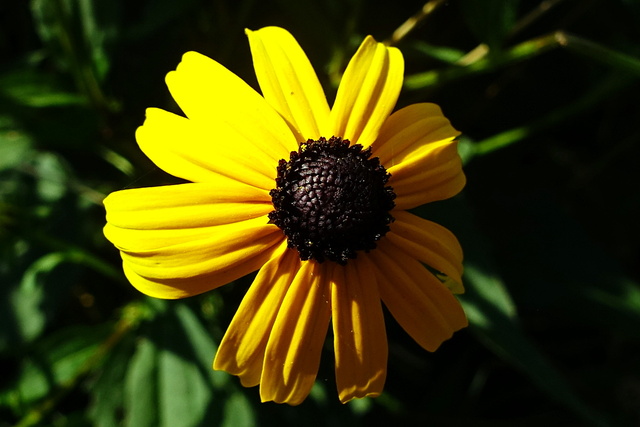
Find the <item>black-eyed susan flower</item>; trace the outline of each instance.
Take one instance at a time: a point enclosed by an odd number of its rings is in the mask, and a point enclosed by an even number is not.
[[[392,113],[403,82],[403,58],[400,52],[367,36],[347,66],[331,109],[308,58],[291,35],[281,28],[270,27],[247,32],[262,96],[219,63],[195,52],[186,53],[176,70],[166,75],[167,86],[186,117],[151,108],[135,136],[142,150],[160,169],[191,182],[177,185],[117,191],[106,198],[106,237],[121,251],[125,275],[141,292],[157,298],[182,298],[208,291],[258,270],[224,337],[214,359],[214,367],[238,376],[244,386],[260,386],[261,400],[299,404],[308,395],[317,375],[322,346],[332,325],[336,378],[340,401],[381,394],[386,375],[388,353],[382,304],[419,345],[432,352],[468,322],[454,293],[461,293],[462,251],[454,235],[444,228],[407,211],[420,205],[454,196],[465,184],[455,140],[458,133],[434,103],[414,104]]]

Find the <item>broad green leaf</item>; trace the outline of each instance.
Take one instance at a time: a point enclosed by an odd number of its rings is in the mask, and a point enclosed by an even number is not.
[[[209,354],[209,359],[203,367],[195,348],[196,344],[203,344],[205,348],[197,351],[211,350],[214,344],[206,339],[202,326],[188,306],[174,302],[157,305],[157,316],[146,325],[149,331],[149,336],[140,343],[126,376],[125,385],[125,407],[127,426],[182,427],[197,427],[214,415],[213,404],[213,382],[210,373],[213,353]],[[190,337],[196,337],[196,342],[191,342]],[[186,327],[195,329],[187,331]]]
[[[65,258],[64,254],[58,253],[51,253],[42,257],[32,264],[25,272],[21,283],[11,296],[13,311],[17,320],[20,335],[25,341],[29,341],[39,335],[45,324],[47,317],[47,313],[42,307],[47,305],[45,300],[46,296],[44,288],[46,278],[49,278],[54,269],[64,262]]]
[[[214,387],[219,389],[225,386],[229,383],[229,375],[221,371],[216,371],[212,369],[212,362],[217,350],[217,346],[211,337],[211,333],[204,328],[201,321],[197,317],[193,310],[186,305],[181,304],[176,307],[176,314],[182,328],[185,336],[193,350],[196,362],[200,364],[202,369],[208,373],[208,377]]]
[[[132,359],[128,369],[124,384],[124,391],[125,427],[159,427],[158,391],[158,378],[157,374],[158,364],[158,349],[154,343],[148,339],[144,339],[139,342],[138,347]]]
[[[186,358],[178,352],[176,348],[165,348],[160,349],[158,356],[158,410],[161,418],[160,426],[171,427],[196,427],[200,425],[208,409],[208,405],[211,404],[212,392],[208,383],[208,377],[204,376],[196,361]],[[176,338],[176,334],[172,337],[168,333],[167,338]]]
[[[22,129],[8,125],[10,126],[2,126],[2,121],[0,118],[0,172],[17,166],[23,163],[29,156],[33,142],[31,137]]]
[[[245,394],[238,392],[234,392],[226,401],[224,407],[223,421],[220,427],[252,427],[256,425],[256,418],[252,407]]]
[[[33,163],[39,179],[37,183],[37,189],[40,199],[46,202],[55,202],[61,199],[68,191],[68,179],[69,173],[65,164],[62,158],[52,153],[42,152],[35,158]]]
[[[87,414],[95,427],[120,427],[122,415],[124,399],[124,393],[123,386],[126,376],[127,370],[132,361],[134,346],[133,340],[128,337],[125,340],[111,350],[107,356],[99,372],[98,377],[88,388],[92,399]]]
[[[15,330],[20,341],[31,341],[40,335],[48,320],[52,320],[58,311],[59,305],[69,288],[72,278],[76,276],[78,269],[72,264],[79,262],[72,252],[52,252],[39,258],[24,271],[21,282],[9,293],[10,313],[15,319]]]

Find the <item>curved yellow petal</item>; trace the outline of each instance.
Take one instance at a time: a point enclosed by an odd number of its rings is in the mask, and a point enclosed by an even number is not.
[[[272,401],[294,405],[300,404],[310,392],[316,378],[323,344],[327,333],[331,314],[331,295],[329,279],[332,263],[320,264],[314,261],[302,262],[301,267],[290,286],[280,308],[267,344],[262,374],[260,382],[260,393],[262,401]]]
[[[272,153],[280,159],[296,148],[298,142],[280,115],[254,90],[241,79],[217,62],[196,52],[188,52],[183,55],[182,60],[177,69],[166,76],[166,82],[173,97],[189,119],[196,121],[202,126],[210,130],[210,141],[217,145],[230,145],[243,152],[250,149],[258,149],[266,153]]]
[[[181,231],[156,229],[139,230],[120,228],[107,223],[104,230],[106,236],[121,252],[122,257],[136,273],[146,277],[164,279],[193,277],[224,269],[241,262],[244,257],[250,257],[263,250],[268,249],[283,239],[283,235],[277,227],[267,224],[267,217],[253,219],[210,227],[205,235],[195,239],[191,233],[182,233]],[[171,236],[166,237],[167,230]]]
[[[287,291],[300,266],[299,256],[295,250],[288,249],[286,242],[282,242],[271,258],[260,270],[241,303],[219,346],[213,365],[214,369],[221,370],[240,377],[242,385],[246,387],[252,387],[259,383],[263,367],[264,356],[267,342],[280,307]]]
[[[388,351],[383,313],[375,275],[367,254],[361,254],[356,260],[352,260],[344,267],[338,265],[335,269],[331,289],[332,318],[334,338],[336,380],[340,400],[344,403],[354,398],[375,397],[381,394],[386,376]]]
[[[271,252],[274,246],[283,240],[284,236],[276,226],[268,224],[267,214],[273,207],[265,201],[265,192],[236,182],[225,189],[218,189],[212,184],[191,184],[130,190],[114,193],[105,200],[108,221],[104,229],[105,235],[121,252],[127,274],[132,284],[146,294],[164,298],[176,298],[196,294],[221,285],[256,270],[267,260],[261,254]],[[255,198],[263,199],[261,203],[255,203]]]
[[[259,84],[265,99],[284,118],[299,142],[309,139],[317,140],[321,136],[331,136],[321,134],[321,130],[326,128],[330,110],[324,93],[316,74],[307,57],[294,38],[288,31],[277,27],[266,27],[256,31],[245,30],[249,39],[254,66]]]
[[[404,159],[409,158],[427,149],[429,145],[443,141],[451,141],[461,133],[453,128],[449,120],[444,116],[440,107],[432,103],[419,103],[410,105],[393,113],[384,124],[377,139],[373,142],[372,147],[373,156],[378,157],[380,161],[387,169],[401,163]]]
[[[213,181],[204,183],[190,183],[174,185],[123,190],[112,193],[104,200],[107,222],[120,228],[135,229],[173,229],[177,230],[207,227],[254,218],[266,215],[274,209],[268,192],[222,176],[212,175]]]
[[[368,254],[372,260],[378,282],[380,295],[384,303],[396,320],[417,343],[428,351],[434,351],[457,330],[467,326],[467,320],[460,304],[453,294],[432,274],[419,262],[411,257],[407,256],[396,248],[387,240],[381,240],[377,249]]]
[[[335,102],[332,108],[330,116],[331,122],[330,135],[343,137],[350,140],[353,144],[357,143],[367,147],[377,138],[381,127],[395,106],[402,85],[404,69],[404,61],[401,53],[397,48],[388,47],[368,36],[363,42],[348,65],[340,83]]]
[[[173,299],[183,298],[203,293],[229,283],[257,270],[271,258],[276,245],[257,253],[249,255],[235,264],[227,266],[223,269],[218,270],[192,277],[182,277],[168,278],[146,277],[137,273],[127,261],[123,262],[123,268],[125,275],[132,285],[141,292],[154,298]]]
[[[146,121],[136,132],[136,139],[143,152],[159,167],[172,175],[194,182],[215,182],[220,175],[260,188],[268,190],[275,187],[276,168],[279,159],[276,153],[284,154],[284,150],[274,150],[270,154],[251,146],[242,138],[237,138],[229,132],[225,132],[222,126],[217,132],[202,126],[201,123],[155,108],[149,108],[146,112]],[[257,133],[254,138],[260,138]]]
[[[457,142],[444,140],[426,145],[421,149],[403,158],[402,162],[386,169],[392,175],[388,182],[397,196],[395,200],[396,209],[403,210],[411,209],[430,202],[447,199],[459,193],[467,182],[462,169],[462,162],[457,150]]]
[[[391,230],[384,237],[409,255],[436,270],[447,275],[451,280],[446,283],[453,293],[459,294],[464,292],[461,276],[463,271],[462,261],[463,257],[462,249],[455,235],[445,228],[437,224],[405,211],[393,211],[395,220],[390,226]]]

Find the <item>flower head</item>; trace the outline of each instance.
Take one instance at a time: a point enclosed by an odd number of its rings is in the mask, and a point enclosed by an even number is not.
[[[431,352],[468,322],[454,294],[462,292],[462,251],[454,235],[445,228],[406,211],[423,204],[454,196],[466,183],[454,138],[459,134],[434,103],[413,104],[392,113],[403,81],[403,59],[400,51],[367,37],[351,60],[340,83],[335,102],[330,108],[315,72],[295,39],[282,28],[270,27],[247,32],[262,96],[217,62],[194,52],[186,53],[176,71],[167,74],[166,84],[186,117],[151,108],[135,136],[142,150],[158,167],[190,183],[117,191],[106,198],[107,220],[105,235],[121,251],[124,271],[130,282],[143,293],[160,298],[183,298],[210,290],[258,270],[220,345],[213,366],[239,376],[243,386],[260,385],[261,400],[299,404],[308,394],[316,378],[322,348],[330,323],[333,329],[336,378],[340,401],[381,394],[385,380],[388,354],[382,304],[419,345]],[[446,274],[446,286],[438,277]]]

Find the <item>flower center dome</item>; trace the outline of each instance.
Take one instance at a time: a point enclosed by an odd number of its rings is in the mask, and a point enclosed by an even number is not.
[[[269,215],[270,223],[277,225],[287,237],[289,247],[297,249],[301,260],[313,259],[321,263],[326,259],[345,265],[348,259],[356,258],[356,251],[362,250],[367,251],[374,249],[377,241],[389,231],[389,224],[394,220],[389,211],[395,207],[393,189],[386,185],[390,176],[377,157],[371,158],[371,148],[363,149],[361,145],[350,145],[349,141],[334,136],[328,140],[323,137],[318,140],[311,140],[301,143],[298,151],[291,152],[289,161],[281,159],[277,168],[276,188],[270,191],[274,209]]]

